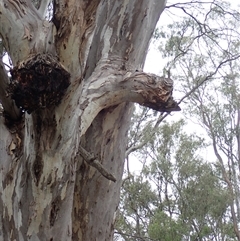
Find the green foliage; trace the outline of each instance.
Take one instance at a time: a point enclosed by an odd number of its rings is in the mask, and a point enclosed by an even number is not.
[[[148,180],[143,180],[142,175],[137,177],[132,177],[124,180],[121,198],[120,207],[121,212],[118,215],[117,229],[122,233],[130,234],[133,236],[140,236],[144,237],[147,231],[146,228],[146,223],[151,215],[151,206],[156,202],[157,198],[155,193],[151,190],[151,186]],[[133,237],[129,237],[125,240],[135,240],[136,237],[132,238]]]
[[[211,240],[220,241],[240,240],[240,232],[233,228],[240,223],[240,153],[240,94],[239,85],[240,32],[238,28],[240,17],[239,11],[231,9],[230,3],[213,1],[209,4],[192,1],[190,3],[180,2],[167,6],[166,10],[168,14],[174,16],[173,22],[156,30],[154,34],[155,43],[159,40],[159,50],[167,62],[163,69],[171,69],[171,76],[175,80],[177,92],[189,101],[182,106],[185,114],[185,121],[181,120],[167,123],[162,121],[163,114],[158,115],[146,109],[137,109],[129,136],[129,149],[138,150],[135,156],[143,166],[141,172],[133,176],[129,171],[125,173],[126,179],[123,184],[121,203],[116,229],[120,233],[124,233],[121,240],[143,240],[166,241],[170,240],[203,241]],[[188,120],[192,120],[198,124],[196,134],[185,126]],[[171,14],[171,9],[182,11],[184,15]],[[211,155],[202,154],[207,152]]]
[[[220,221],[226,216],[229,205],[229,196],[228,192],[219,176],[219,172],[216,167],[203,161],[199,154],[201,149],[207,147],[204,143],[204,139],[196,136],[195,134],[189,135],[183,131],[185,121],[181,120],[170,124],[164,123],[156,130],[154,138],[148,144],[144,146],[142,152],[148,155],[149,160],[148,165],[144,165],[140,175],[129,175],[124,179],[123,184],[120,206],[116,227],[117,232],[127,241],[138,240],[137,238],[142,237],[139,240],[169,240],[180,240],[184,237],[188,240],[195,240],[200,237],[204,239],[212,238],[216,232],[227,234],[225,232],[226,226]]]
[[[152,239],[156,240],[173,241],[171,240],[177,241],[181,241],[183,236],[185,235],[186,231],[183,224],[173,219],[167,215],[167,214],[160,210],[157,210],[149,226],[149,235]]]

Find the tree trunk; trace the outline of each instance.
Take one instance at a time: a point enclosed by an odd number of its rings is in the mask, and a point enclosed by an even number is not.
[[[49,1],[41,1],[38,11],[29,0],[1,0],[0,5],[0,33],[5,47],[15,67],[11,70],[12,78],[10,82],[2,62],[0,68],[0,98],[4,111],[0,119],[0,183],[1,187],[0,198],[0,210],[2,214],[0,221],[0,240],[50,240],[76,240],[81,241],[112,240],[114,227],[114,214],[118,205],[129,123],[132,112],[132,101],[159,111],[172,111],[180,109],[172,97],[173,84],[171,79],[143,73],[142,68],[146,55],[149,42],[155,26],[165,5],[165,0],[134,0],[130,1],[96,0],[91,1],[73,0],[54,0],[53,21],[45,22],[44,17]],[[4,93],[8,93],[8,99]]]

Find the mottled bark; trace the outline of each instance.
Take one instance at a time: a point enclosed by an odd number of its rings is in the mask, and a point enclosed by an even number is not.
[[[0,33],[7,51],[12,59],[16,71],[21,70],[28,59],[38,55],[43,56],[47,53],[59,62],[70,74],[70,84],[60,104],[50,102],[46,107],[41,103],[30,110],[31,114],[23,113],[21,120],[6,115],[0,116],[0,183],[1,187],[0,198],[0,210],[2,214],[0,221],[0,240],[92,240],[112,240],[114,221],[114,214],[118,206],[129,122],[132,112],[132,101],[159,111],[172,111],[180,109],[172,98],[172,80],[141,72],[146,55],[148,44],[158,19],[165,6],[165,1],[129,0],[122,1],[104,0],[83,1],[79,0],[55,0],[53,21],[46,22],[43,15],[47,5],[42,3],[37,11],[30,1],[4,0],[0,2]],[[116,179],[115,183],[105,177],[85,160],[79,151],[80,146],[100,162],[104,169]],[[31,90],[31,83],[37,86],[39,79],[45,83],[51,83],[48,72],[43,76],[33,78],[31,72],[26,72],[19,78],[17,73],[15,80]],[[10,98],[5,98],[7,75],[0,71],[0,99],[4,104],[6,114],[12,101]],[[25,108],[22,103],[15,98],[17,105]],[[27,83],[23,82],[25,73],[28,79]],[[45,65],[44,61],[39,64]]]

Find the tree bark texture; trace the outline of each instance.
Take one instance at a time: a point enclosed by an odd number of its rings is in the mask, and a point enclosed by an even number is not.
[[[118,206],[129,122],[132,114],[132,101],[159,111],[173,111],[180,109],[172,97],[173,83],[171,79],[144,73],[142,69],[151,36],[161,13],[165,6],[165,1],[159,0],[90,0],[53,0],[53,21],[47,21],[43,18],[49,1],[41,1],[37,10],[30,0],[1,0],[0,5],[0,35],[14,66],[11,80],[6,72],[2,61],[0,67],[0,98],[4,111],[0,117],[0,213],[0,240],[49,240],[108,241],[113,239],[114,214]],[[98,165],[107,173],[114,177],[115,182],[103,176]],[[32,99],[24,98],[28,93]],[[66,84],[61,85],[60,81]]]

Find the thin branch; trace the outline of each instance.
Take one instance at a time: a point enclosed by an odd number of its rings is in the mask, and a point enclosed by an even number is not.
[[[152,139],[155,134],[157,129],[164,119],[169,115],[170,115],[171,112],[166,112],[168,113],[161,113],[160,116],[156,122],[151,132],[151,133],[148,138],[141,142],[140,144],[132,146],[126,150],[125,155],[125,157],[129,156],[130,154],[131,153],[142,148],[143,147]]]
[[[140,114],[139,115],[140,119],[137,121],[132,121],[137,125],[133,127],[137,130],[139,130],[141,125],[141,123],[145,122],[145,121],[148,116],[148,114],[151,110],[148,108],[143,108]],[[143,133],[141,132],[142,133],[136,132],[132,133],[134,134],[131,133],[131,141],[130,141],[128,149],[129,148],[130,148],[142,137]]]
[[[205,4],[211,4],[214,2],[212,1],[207,2],[197,1],[188,1],[188,2],[174,3],[176,4],[166,5],[165,9],[174,7],[177,8],[181,8],[183,7],[179,7],[184,5],[188,6],[192,4],[198,4],[196,5],[204,3]]]
[[[90,153],[86,150],[80,145],[79,148],[79,153],[76,155],[81,155],[86,162],[91,166],[92,166],[98,170],[104,177],[114,182],[116,182],[116,178],[110,173],[105,169],[98,159],[94,155]]]
[[[215,71],[208,75],[200,82],[187,93],[176,103],[179,105],[184,100],[192,94],[202,85],[208,80],[212,78],[218,71],[223,65],[227,63],[237,59],[240,58],[240,55],[237,55],[233,57],[225,60],[220,63],[216,68]]]
[[[217,4],[215,0],[211,1],[205,2],[201,1],[192,1],[177,3],[169,5],[167,5],[166,4],[165,9],[176,8],[183,10],[185,8],[182,6],[192,7],[195,3],[195,6],[199,6],[201,4],[207,5],[208,4],[214,5],[216,7],[222,10],[223,12],[232,16],[236,19],[237,19],[236,16],[237,14],[238,16],[238,12],[235,10],[231,9],[231,11],[228,11],[221,6],[222,5]]]

